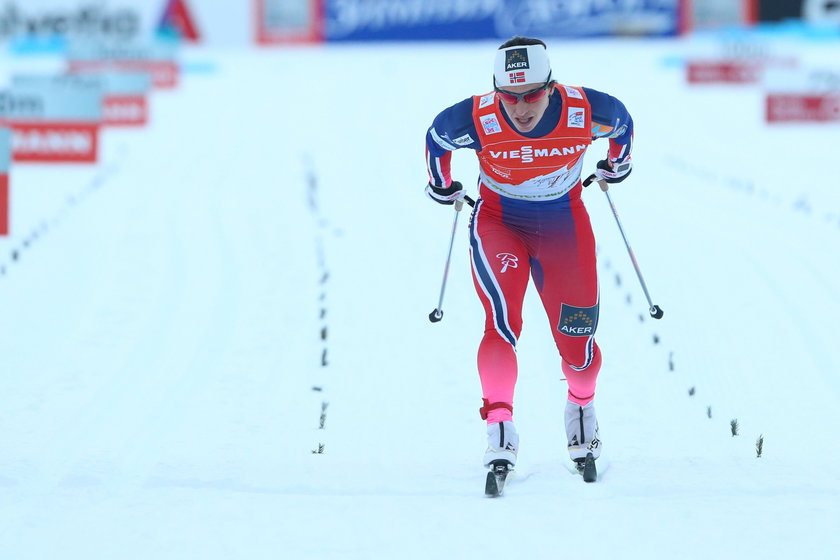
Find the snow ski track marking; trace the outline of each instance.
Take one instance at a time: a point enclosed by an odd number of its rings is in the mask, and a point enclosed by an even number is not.
[[[319,311],[321,348],[320,365],[321,378],[316,380],[311,390],[324,394],[324,373],[329,364],[328,357],[327,285],[329,273],[326,263],[324,247],[324,231],[326,222],[321,213],[318,195],[318,178],[313,166],[309,160],[305,158],[308,204],[317,225],[315,240],[320,289],[319,296],[320,307]],[[318,427],[319,431],[326,429],[328,401],[322,397],[320,404]],[[325,444],[323,436],[319,435],[317,444],[312,451],[313,454],[322,454],[325,450]]]

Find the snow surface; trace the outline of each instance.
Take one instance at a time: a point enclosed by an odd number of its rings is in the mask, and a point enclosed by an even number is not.
[[[493,43],[328,46],[257,51],[188,50],[184,56],[216,71],[187,75],[178,90],[154,93],[151,125],[143,130],[105,130],[98,166],[15,166],[12,173],[13,235],[0,243],[0,557],[11,559],[100,559],[728,558],[835,558],[840,539],[840,446],[834,431],[840,420],[840,344],[840,173],[836,164],[839,125],[764,125],[760,86],[686,86],[679,60],[718,47],[714,42],[615,40],[549,43],[558,79],[613,93],[627,104],[637,125],[634,175],[611,192],[654,300],[666,314],[653,322],[607,202],[597,189],[584,193],[598,239],[602,297],[598,339],[604,353],[597,403],[604,444],[599,483],[587,485],[570,472],[562,425],[565,385],[538,297],[528,292],[515,410],[522,445],[516,472],[502,500],[483,498],[485,440],[475,356],[484,318],[468,272],[466,212],[461,217],[440,324],[426,319],[436,304],[454,212],[424,199],[423,134],[436,112],[488,87]],[[805,62],[838,62],[838,44],[790,40],[774,47]],[[455,176],[470,185],[478,167],[467,150],[454,157]],[[600,141],[586,155],[589,170],[607,149]],[[756,458],[756,439],[764,435],[763,457]]]

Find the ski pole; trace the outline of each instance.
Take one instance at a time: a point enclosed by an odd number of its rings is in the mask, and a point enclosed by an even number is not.
[[[609,185],[604,179],[598,179],[596,174],[593,174],[583,181],[583,186],[587,188],[595,179],[606,196],[627,249],[629,255],[647,300],[649,307],[649,312],[652,317],[656,319],[661,319],[664,313],[658,305],[653,304],[641,271],[623,228],[615,206],[609,194]]]
[[[434,323],[440,321],[443,315],[442,306],[449,269],[459,214],[463,206],[463,200],[457,200],[453,203],[456,211],[453,223],[451,238],[443,276],[438,305],[429,315],[429,320]],[[475,203],[468,195],[463,198],[473,208]]]

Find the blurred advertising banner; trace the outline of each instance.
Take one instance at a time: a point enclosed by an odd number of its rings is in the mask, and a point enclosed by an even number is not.
[[[101,74],[73,74],[54,76],[35,74],[16,74],[11,77],[12,88],[41,88],[45,90],[63,86],[68,83],[82,83],[89,87],[99,90],[101,102],[101,124],[108,126],[142,126],[148,122],[148,106],[146,97],[151,88],[151,79],[148,73],[105,73]]]
[[[160,20],[157,27],[157,34],[165,37],[181,39],[195,43],[200,41],[200,32],[186,0],[168,0],[165,4]]]
[[[0,126],[0,236],[7,236],[9,232],[9,174],[11,162],[11,155],[12,137],[11,130],[6,127]]]
[[[670,36],[680,32],[680,0],[392,0],[323,0],[325,8],[324,18],[325,38],[329,41],[410,40],[506,39],[518,35],[547,38],[554,37],[591,37],[616,35]]]
[[[21,78],[8,89],[0,92],[0,124],[12,129],[12,160],[22,162],[95,163],[98,156],[98,141],[102,112],[102,89],[100,84],[87,80],[69,79],[65,77]]]
[[[685,70],[686,83],[693,85],[714,84],[756,84],[761,82],[765,72],[776,70],[789,70],[798,68],[800,63],[797,57],[792,56],[790,52],[771,38],[764,38],[741,34],[732,34],[728,37],[712,42],[697,43],[691,48],[692,53],[686,57]]]
[[[798,69],[779,69],[766,73],[764,81],[765,89],[765,119],[767,123],[814,122],[819,123],[840,122],[840,68],[811,67]]]
[[[753,61],[719,60],[702,61],[694,60],[688,62],[686,66],[686,76],[688,83],[694,84],[713,83],[754,83],[760,80],[761,66]]]
[[[235,21],[245,27],[249,9],[247,3],[225,2],[214,0],[4,0],[0,5],[0,44],[8,43],[14,53],[23,54],[49,52],[61,52],[71,42],[129,43],[162,38],[178,41],[199,42],[205,39],[204,22],[212,24],[212,35],[215,40],[226,40]]]
[[[141,34],[144,16],[141,10],[136,7],[137,2],[81,2],[72,2],[56,0],[6,0],[0,8],[0,43],[11,42],[25,50],[35,45],[53,44],[60,47],[64,40],[82,38],[89,40],[127,41],[135,39]]]
[[[759,0],[683,0],[683,31],[689,31],[709,29],[731,26],[754,24],[758,17],[758,6]]]
[[[100,76],[103,83],[104,90],[102,111],[103,115],[103,125],[109,126],[130,127],[145,126],[149,121],[149,110],[147,96],[152,87],[150,73],[121,72],[119,73],[107,73]]]
[[[802,19],[808,23],[823,26],[831,26],[835,28],[840,28],[840,3],[835,0],[802,0],[802,11],[801,15]]]
[[[840,93],[832,94],[806,94],[768,93],[766,97],[765,110],[765,120],[769,123],[794,122],[840,122]]]
[[[261,45],[310,42],[317,42],[323,39],[323,23],[322,10],[323,0],[255,0],[253,8],[255,13],[256,33],[256,42]]]
[[[781,22],[800,21],[807,24],[822,26],[840,26],[840,3],[835,0],[683,0],[685,24],[683,28],[687,31],[718,28],[739,25],[750,25],[760,22]]]
[[[152,84],[155,88],[168,89],[176,87],[179,78],[180,68],[176,60],[176,47],[175,43],[155,41],[144,44],[107,44],[86,42],[72,44],[68,47],[67,58],[67,70],[71,73],[85,74],[90,73],[143,73],[149,75]]]
[[[772,58],[746,57],[740,58],[729,57],[717,59],[691,59],[686,62],[686,82],[693,85],[712,84],[755,84],[761,82],[765,73],[780,68],[785,69],[796,68],[798,64],[797,60],[788,58]]]
[[[765,22],[781,22],[793,20],[801,20],[806,23],[819,26],[840,26],[840,3],[835,0],[756,0],[758,4],[758,19]]]

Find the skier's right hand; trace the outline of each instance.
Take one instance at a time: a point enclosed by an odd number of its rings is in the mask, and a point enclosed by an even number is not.
[[[427,184],[425,191],[428,196],[434,201],[444,205],[451,205],[457,200],[464,199],[466,192],[461,183],[457,181],[453,181],[449,187],[438,187],[431,184]]]

